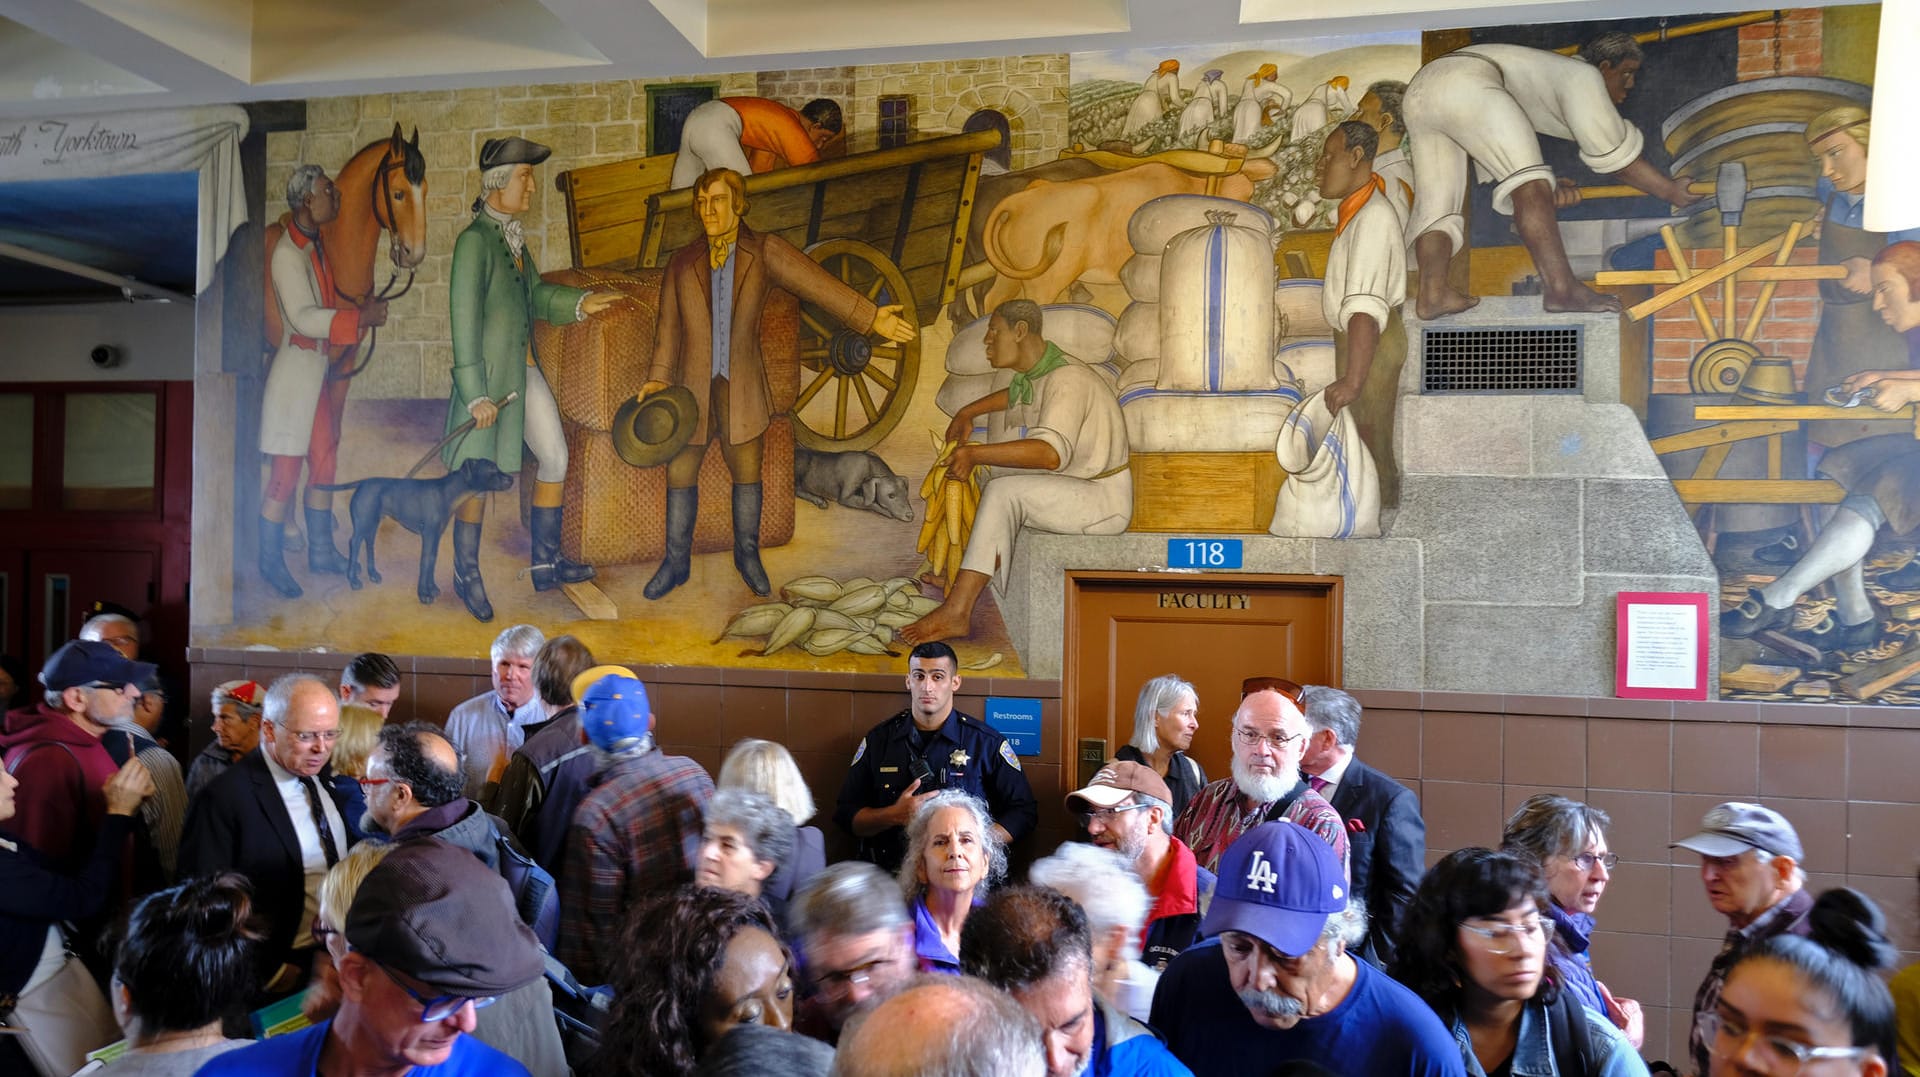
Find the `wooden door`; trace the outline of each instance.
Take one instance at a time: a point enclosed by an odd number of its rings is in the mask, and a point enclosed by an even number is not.
[[[160,560],[160,552],[150,549],[93,549],[85,550],[32,550],[27,555],[29,645],[27,661],[36,670],[53,651],[76,636],[81,625],[88,619],[92,602],[104,600],[126,607],[142,620],[148,618],[155,602]]]
[[[1231,757],[1228,730],[1244,677],[1259,675],[1281,676],[1302,684],[1341,684],[1341,578],[1324,576],[1069,572],[1067,576],[1063,676],[1063,783],[1074,789],[1132,736],[1134,706],[1140,689],[1152,677],[1171,672],[1196,685],[1200,724],[1191,753],[1214,779],[1228,775]],[[1104,748],[1082,752],[1082,739],[1104,739]]]

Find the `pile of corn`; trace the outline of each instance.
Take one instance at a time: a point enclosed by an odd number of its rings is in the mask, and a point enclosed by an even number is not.
[[[974,467],[965,481],[952,480],[948,474],[948,464],[961,441],[944,441],[935,433],[936,459],[919,490],[928,508],[915,548],[925,555],[922,577],[945,577],[945,590],[950,591],[958,572],[979,503],[981,482],[980,468]]]
[[[792,645],[817,658],[843,652],[873,655],[898,655],[891,645],[896,629],[913,622],[938,607],[938,601],[918,594],[913,578],[902,576],[880,581],[859,577],[842,582],[818,575],[793,579],[779,588],[783,601],[748,606],[729,621],[720,638],[734,637],[764,639],[760,654],[770,655]]]

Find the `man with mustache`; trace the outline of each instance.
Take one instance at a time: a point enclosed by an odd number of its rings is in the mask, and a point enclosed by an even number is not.
[[[1311,731],[1301,707],[1299,686],[1280,678],[1259,677],[1246,681],[1242,701],[1231,722],[1232,776],[1212,782],[1192,798],[1175,823],[1172,833],[1190,848],[1200,866],[1214,871],[1226,849],[1251,828],[1269,820],[1286,819],[1313,831],[1332,847],[1343,870],[1348,860],[1348,842],[1343,822],[1333,807],[1301,778],[1300,767]]]
[[[1462,1057],[1450,1034],[1418,996],[1347,951],[1367,936],[1363,902],[1349,896],[1341,864],[1327,844],[1290,822],[1278,820],[1259,825],[1235,841],[1220,860],[1219,884],[1201,927],[1211,940],[1176,957],[1160,979],[1149,1024],[1163,1033],[1174,1055],[1200,1077],[1244,1073],[1249,1059],[1259,1059],[1264,1068],[1294,1061],[1314,1063],[1334,1072],[1382,1077],[1394,1075],[1464,1075]]]
[[[1203,908],[1210,900],[1216,884],[1214,873],[1198,866],[1191,850],[1168,832],[1171,794],[1165,781],[1148,766],[1116,759],[1098,771],[1088,786],[1067,796],[1067,810],[1080,818],[1092,844],[1120,853],[1143,882],[1152,900],[1141,945],[1141,962],[1157,971],[1164,970],[1168,962],[1195,942]]]

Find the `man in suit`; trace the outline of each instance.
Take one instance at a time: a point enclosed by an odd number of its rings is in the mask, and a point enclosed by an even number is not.
[[[542,373],[534,343],[533,320],[562,326],[605,310],[622,298],[615,292],[590,292],[542,281],[517,216],[531,207],[535,186],[532,168],[552,154],[549,147],[517,137],[485,140],[479,156],[483,194],[473,204],[474,218],[455,242],[450,278],[450,325],[453,355],[452,390],[446,426],[448,436],[471,419],[474,428],[441,450],[449,472],[469,458],[491,459],[507,475],[521,471],[523,442],[538,459],[530,515],[532,581],[536,592],[593,578],[593,567],[561,558],[562,494],[569,456],[555,399]],[[486,499],[474,496],[459,507],[453,529],[455,589],[476,620],[491,621],[493,613],[479,570],[479,544]]]
[[[310,930],[318,908],[318,887],[330,867],[363,835],[358,826],[366,805],[355,780],[334,773],[328,764],[339,732],[339,703],[333,687],[312,675],[292,674],[275,681],[266,692],[259,750],[231,765],[194,800],[186,825],[178,862],[183,878],[233,870],[248,877],[269,933],[262,960],[263,992],[271,996],[289,993],[305,983],[317,943]]]
[[[1348,828],[1351,891],[1364,897],[1369,915],[1368,935],[1359,955],[1384,969],[1394,954],[1393,934],[1424,872],[1425,828],[1417,797],[1405,786],[1355,757],[1362,707],[1352,695],[1335,688],[1308,685],[1302,689],[1302,700],[1310,734],[1300,767],[1310,786],[1332,804]]]
[[[755,233],[741,221],[747,209],[743,178],[738,171],[719,167],[702,174],[694,184],[694,211],[707,238],[676,251],[668,265],[660,299],[652,366],[638,399],[680,384],[703,406],[690,442],[668,462],[666,549],[662,564],[643,590],[647,599],[659,599],[688,579],[698,500],[697,480],[709,441],[718,440],[733,483],[732,508],[735,568],[754,593],[767,596],[771,589],[759,556],[763,436],[771,421],[770,395],[759,343],[759,325],[768,294],[780,287],[821,308],[838,322],[859,333],[875,332],[896,343],[912,339],[916,330],[899,305],[877,307],[780,237]]]

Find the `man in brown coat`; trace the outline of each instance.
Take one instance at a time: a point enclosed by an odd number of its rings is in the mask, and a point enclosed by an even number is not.
[[[661,296],[652,365],[639,399],[679,384],[703,404],[692,438],[668,463],[666,549],[662,564],[643,590],[648,599],[659,599],[687,580],[697,509],[699,469],[709,441],[718,440],[731,477],[735,568],[754,593],[767,596],[771,589],[759,557],[763,436],[771,421],[770,396],[757,334],[767,296],[778,287],[814,304],[851,329],[903,343],[916,332],[899,305],[877,307],[780,237],[755,233],[741,222],[747,206],[742,175],[730,169],[711,169],[694,182],[694,209],[707,241],[687,245],[669,260]]]

